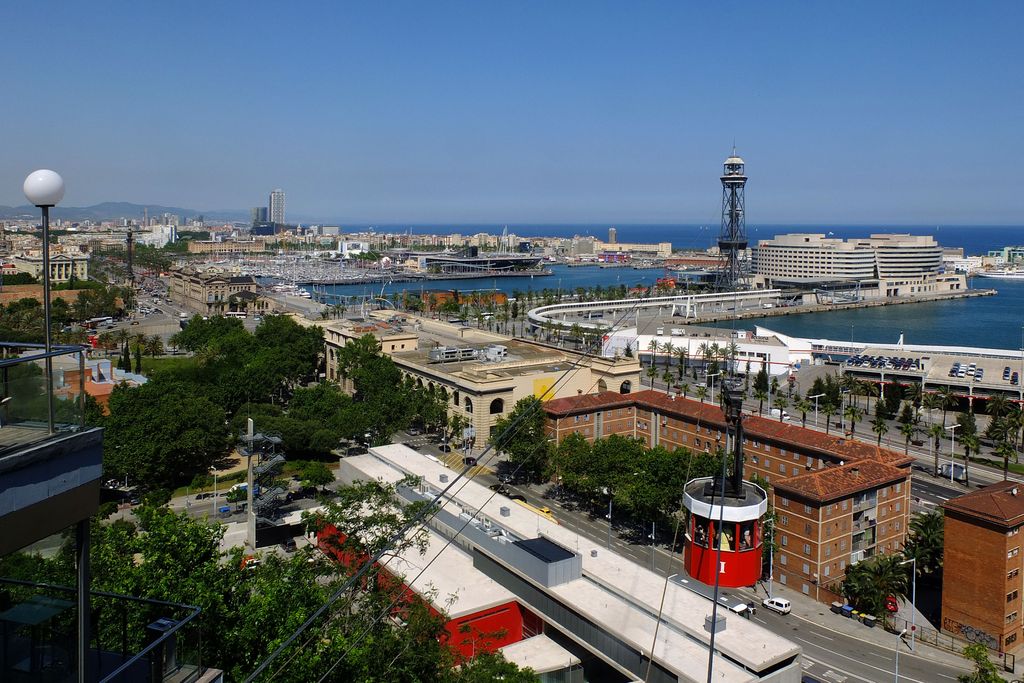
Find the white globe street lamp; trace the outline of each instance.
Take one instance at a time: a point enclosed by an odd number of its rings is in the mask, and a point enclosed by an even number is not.
[[[26,179],[23,186],[24,194],[31,203],[37,207],[46,208],[56,206],[62,199],[65,191],[63,179],[59,174],[51,170],[43,169],[32,172]]]
[[[48,427],[51,435],[54,431],[53,380],[51,352],[52,348],[50,281],[49,224],[49,209],[62,201],[65,189],[63,180],[59,174],[51,170],[42,169],[33,172],[24,180],[23,189],[26,198],[34,205],[40,208],[42,213],[42,256],[43,264],[42,271],[45,338],[48,415]]]

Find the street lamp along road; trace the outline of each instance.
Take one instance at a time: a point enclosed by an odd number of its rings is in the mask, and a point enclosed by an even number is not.
[[[65,190],[64,181],[58,173],[47,169],[42,169],[33,172],[24,180],[23,189],[26,198],[34,205],[42,210],[42,268],[44,321],[45,327],[45,349],[46,353],[45,366],[47,380],[48,428],[50,434],[54,433],[54,409],[52,388],[53,384],[52,359],[49,355],[52,349],[50,285],[49,222],[49,209],[55,206],[62,200]]]

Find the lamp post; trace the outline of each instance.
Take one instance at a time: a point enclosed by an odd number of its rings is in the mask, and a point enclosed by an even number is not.
[[[912,606],[911,623],[911,650],[914,650],[916,631],[916,557],[913,557],[900,563],[900,567],[912,563],[912,589],[911,602]]]
[[[955,451],[955,430],[961,426],[960,424],[954,424],[946,427],[945,429],[950,430],[951,437],[950,470],[950,483],[953,483],[954,479]]]
[[[26,197],[31,203],[41,209],[42,219],[42,268],[44,321],[45,329],[45,368],[47,385],[48,429],[51,435],[54,431],[54,408],[52,359],[49,355],[52,349],[50,286],[49,222],[49,209],[57,205],[63,197],[65,189],[63,180],[59,174],[51,170],[42,169],[32,172],[24,181],[23,190]]]
[[[714,405],[714,377],[721,375],[721,372],[707,374],[705,378],[706,380],[705,384],[707,385],[707,380],[710,379],[711,381],[710,388],[711,392],[710,399],[711,404]]]
[[[840,420],[840,427],[845,433],[845,417],[846,397],[851,391],[844,389],[840,391],[841,395]]]
[[[895,682],[898,683],[899,678],[899,646],[903,636],[907,633],[907,629],[903,629],[897,636],[895,650]]]
[[[815,423],[815,427],[818,428],[818,399],[825,396],[825,392],[807,397],[814,400]]]

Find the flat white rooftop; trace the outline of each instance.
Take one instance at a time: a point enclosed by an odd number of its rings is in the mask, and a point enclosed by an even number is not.
[[[545,635],[541,634],[500,648],[504,658],[520,667],[529,667],[539,674],[552,671],[556,671],[580,664],[580,660],[567,650]]]
[[[552,522],[469,479],[456,482],[442,507],[453,515],[480,510],[479,516],[523,539],[544,537],[582,556],[582,578],[546,589],[574,610],[594,620],[639,651],[651,652],[663,591],[665,595],[662,622],[654,649],[654,659],[686,680],[706,666],[709,634],[704,628],[705,617],[711,614],[711,602],[558,524]],[[730,682],[758,681],[758,674],[800,654],[798,645],[745,619],[729,616],[726,629],[717,634],[716,680]],[[449,485],[441,480],[443,474],[451,483],[457,474],[406,446],[396,444],[374,448],[368,454],[342,459],[342,470],[353,468],[366,478],[394,482],[409,474],[419,476],[434,493]]]

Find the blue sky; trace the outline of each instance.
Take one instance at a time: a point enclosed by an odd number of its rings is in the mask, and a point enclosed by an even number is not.
[[[0,204],[22,204],[21,181],[35,167],[54,167],[67,179],[67,206],[121,200],[218,210],[262,204],[273,187],[286,189],[290,216],[374,223],[718,222],[721,163],[735,141],[748,166],[748,223],[1024,224],[1020,171],[1024,93],[1021,2],[706,3],[656,2],[247,2],[3,3],[3,112],[0,116]]]

